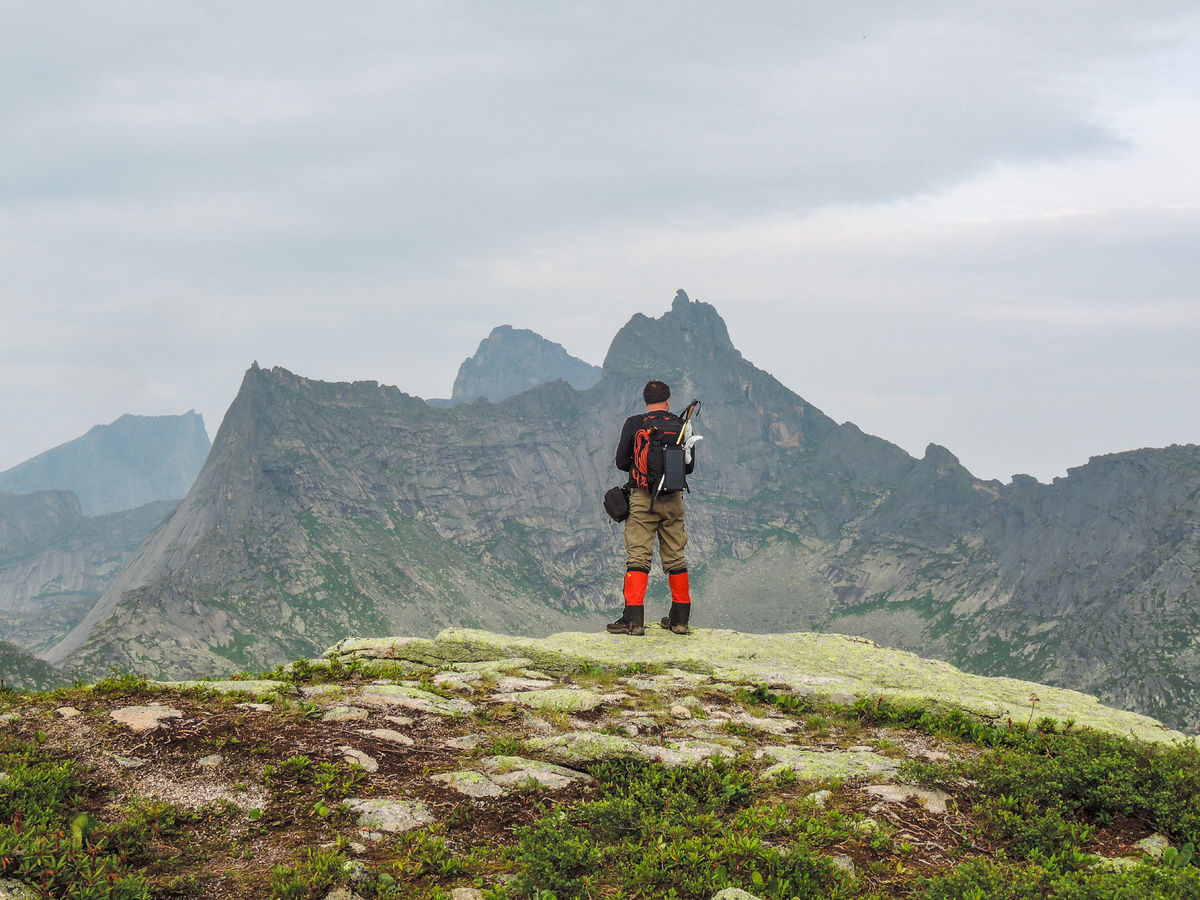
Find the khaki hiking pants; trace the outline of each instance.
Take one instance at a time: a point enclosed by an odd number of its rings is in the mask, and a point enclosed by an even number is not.
[[[625,522],[624,536],[627,555],[627,569],[649,572],[652,563],[655,537],[659,539],[659,551],[663,572],[668,573],[686,568],[684,552],[687,543],[682,492],[659,495],[650,510],[650,496],[635,487],[629,494],[630,515]]]

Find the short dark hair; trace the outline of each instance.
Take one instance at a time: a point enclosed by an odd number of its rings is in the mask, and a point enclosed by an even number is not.
[[[665,402],[670,398],[670,387],[662,381],[652,380],[645,385],[643,392],[644,401],[648,405]]]

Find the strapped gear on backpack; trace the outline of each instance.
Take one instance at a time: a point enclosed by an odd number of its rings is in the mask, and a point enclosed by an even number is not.
[[[634,433],[633,452],[633,462],[630,473],[632,483],[644,492],[653,495],[689,490],[685,476],[684,448],[680,444],[680,435],[685,423],[678,417],[667,411],[646,413],[642,426]]]

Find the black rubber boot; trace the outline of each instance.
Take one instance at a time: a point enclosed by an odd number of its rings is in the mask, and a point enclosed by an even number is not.
[[[637,636],[644,635],[644,606],[630,606],[626,605],[622,617],[606,626],[607,632],[614,634],[627,634]]]
[[[677,634],[687,634],[691,603],[684,603],[672,602],[669,614],[660,620],[660,626]]]

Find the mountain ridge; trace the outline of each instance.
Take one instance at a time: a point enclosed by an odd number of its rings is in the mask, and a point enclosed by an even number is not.
[[[668,380],[677,404],[699,396],[706,402],[697,429],[705,435],[689,500],[689,565],[703,623],[740,630],[825,630],[859,634],[904,649],[932,653],[971,671],[1055,680],[1180,725],[1199,696],[1200,660],[1190,648],[1200,631],[1194,604],[1200,548],[1200,448],[1187,446],[1100,456],[1047,485],[1020,476],[1007,484],[975,478],[947,449],[932,443],[918,461],[891,443],[833,419],[742,357],[715,308],[680,291],[661,317],[634,316],[613,338],[599,382],[582,392],[559,380],[498,402],[441,410],[375,381],[325,385],[282,370],[250,368],[192,493],[145,547],[86,624],[49,657],[95,671],[114,664],[157,673],[176,665],[197,674],[224,661],[251,667],[302,654],[360,618],[376,627],[426,634],[480,615],[526,634],[583,620],[596,624],[619,607],[620,536],[599,510],[598,497],[620,477],[611,466],[620,421],[640,408],[640,388],[650,376]],[[649,602],[664,602],[661,579],[654,577]]]

